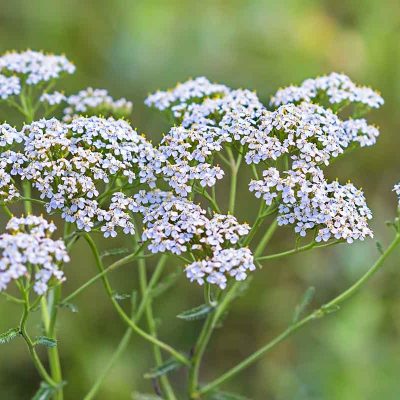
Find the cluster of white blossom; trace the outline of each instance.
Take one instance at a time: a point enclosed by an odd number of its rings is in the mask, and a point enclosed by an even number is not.
[[[9,77],[0,74],[0,99],[5,100],[14,95],[19,95],[21,91],[21,86],[20,81],[17,77],[13,76]]]
[[[201,284],[205,281],[218,285],[223,289],[226,285],[227,276],[233,276],[238,280],[246,279],[246,271],[255,269],[251,252],[247,249],[236,249],[232,246],[236,246],[241,237],[249,234],[249,225],[241,224],[231,215],[214,214],[212,218],[208,218],[205,211],[198,205],[185,198],[179,197],[170,192],[156,190],[151,192],[141,191],[134,196],[139,212],[143,214],[144,231],[142,237],[143,241],[149,241],[148,248],[154,253],[169,251],[174,254],[180,255],[186,252],[204,255],[205,254],[212,254],[204,260],[194,262],[185,268],[187,275],[191,281],[195,280]]]
[[[371,212],[367,206],[363,192],[349,183],[342,185],[335,181],[330,183],[326,181],[321,169],[306,167],[286,171],[281,176],[278,170],[274,168],[270,168],[264,171],[262,180],[254,180],[250,182],[249,189],[259,198],[263,198],[267,205],[271,205],[275,198],[279,198],[278,216],[277,220],[279,225],[295,224],[295,231],[301,236],[305,236],[308,230],[317,229],[315,241],[326,241],[332,238],[345,240],[350,243],[357,239],[363,240],[367,236],[373,236],[367,221],[372,218]]]
[[[223,178],[224,172],[218,165],[214,166],[207,162],[214,151],[220,151],[222,148],[222,143],[229,139],[220,134],[212,129],[203,130],[199,129],[186,129],[180,126],[171,128],[170,132],[164,136],[158,148],[163,157],[167,161],[163,164],[162,171],[162,176],[177,193],[182,196],[186,196],[192,189],[191,184],[194,180],[198,181],[202,187],[213,186],[217,180]]]
[[[370,88],[356,85],[349,77],[343,74],[331,73],[331,74],[303,81],[300,86],[289,86],[283,89],[279,89],[271,99],[270,106],[279,106],[283,104],[294,103],[305,101],[309,102],[319,97],[326,97],[331,104],[336,104],[346,102],[363,104],[372,108],[379,108],[384,102],[381,96]]]
[[[0,163],[10,176],[17,176],[32,183],[33,187],[38,190],[42,199],[46,201],[47,212],[58,210],[67,221],[76,223],[79,229],[87,231],[100,226],[106,237],[116,235],[116,228],[120,228],[126,233],[133,233],[133,226],[129,221],[129,211],[133,210],[132,202],[121,194],[114,194],[108,208],[104,208],[101,191],[106,184],[120,182],[121,189],[133,184],[146,183],[152,187],[156,179],[155,175],[161,166],[161,160],[156,149],[140,135],[138,135],[126,121],[93,117],[88,118],[80,117],[68,124],[54,119],[37,121],[23,127],[23,149],[19,152],[8,150],[0,154]]]
[[[43,93],[40,98],[40,102],[45,103],[51,106],[59,105],[60,104],[65,101],[66,101],[66,97],[63,93],[56,91],[52,93]]]
[[[76,94],[68,96],[65,100],[68,105],[68,107],[64,109],[64,121],[70,121],[74,118],[80,115],[90,116],[91,115],[113,116],[118,118],[126,116],[130,114],[132,110],[132,103],[124,98],[114,100],[105,89],[94,89],[89,87],[88,89],[82,90]]]
[[[63,240],[54,240],[49,237],[56,229],[55,225],[40,217],[29,215],[28,216],[19,218],[13,217],[8,223],[6,227],[7,232],[0,235],[0,291],[5,290],[10,282],[25,276],[31,279],[34,283],[33,289],[37,294],[41,295],[45,294],[51,284],[58,282],[62,282],[65,278],[63,272],[60,268],[61,264],[69,261],[69,257]]]
[[[10,202],[20,196],[18,190],[15,185],[12,177],[9,170],[8,165],[9,161],[5,157],[0,156],[0,201],[5,203]],[[13,143],[18,143],[22,142],[22,137],[20,133],[16,129],[5,123],[0,125],[0,148],[2,152],[6,151]]]
[[[211,83],[209,80],[204,77],[199,77],[193,80],[189,80],[184,83],[180,83],[173,89],[166,91],[158,91],[148,96],[145,102],[146,105],[155,107],[160,110],[168,109],[178,102],[181,107],[187,102],[192,102],[196,100],[211,96],[216,96],[230,92],[228,88],[224,85]]]
[[[283,154],[289,154],[295,165],[300,160],[312,165],[329,164],[329,160],[343,153],[350,144],[357,142],[362,146],[366,146],[374,144],[379,133],[376,127],[368,125],[364,119],[341,121],[336,114],[329,110],[314,104],[304,102],[298,105],[291,104],[283,105],[273,112],[264,112],[259,120],[259,129],[251,132],[241,139],[241,144],[249,146],[245,156],[248,163],[257,163],[261,160],[276,159]]]
[[[191,282],[195,281],[202,286],[206,282],[217,285],[222,289],[226,288],[228,277],[233,277],[236,281],[241,281],[247,279],[247,273],[256,269],[253,256],[251,252],[248,248],[241,248],[237,249],[231,248],[215,251],[211,257],[191,263],[185,268],[186,276]]]
[[[7,75],[9,74],[16,75],[20,81],[20,83],[25,83],[28,85],[35,85],[58,78],[65,73],[71,74],[75,72],[75,66],[64,56],[48,54],[30,50],[19,53],[17,52],[10,52],[6,53],[0,57],[0,73]]]
[[[224,144],[237,140],[244,148],[245,159],[247,163],[258,163],[262,161],[275,160],[284,154],[290,154],[295,163],[300,159],[308,161],[314,164],[328,164],[329,159],[342,153],[351,143],[358,142],[361,146],[365,146],[374,144],[379,133],[377,128],[368,124],[364,119],[351,119],[343,122],[330,110],[314,104],[303,102],[298,105],[291,104],[283,105],[274,111],[268,111],[259,100],[256,94],[248,90],[230,90],[217,97],[211,98],[205,98],[199,102],[185,103],[172,105],[168,103],[175,117],[184,127],[196,133],[176,135],[176,132],[185,132],[181,127],[173,128],[172,133],[179,138],[173,142],[168,134],[166,139],[171,142],[168,155],[175,157],[183,154],[182,147],[190,153],[197,149],[190,145],[193,136],[200,143],[199,137],[208,145],[200,148],[203,162],[209,160],[214,152],[222,151]],[[210,147],[208,143],[218,143],[216,147]],[[173,176],[177,171],[173,170],[169,173]],[[193,155],[194,160],[198,152]]]

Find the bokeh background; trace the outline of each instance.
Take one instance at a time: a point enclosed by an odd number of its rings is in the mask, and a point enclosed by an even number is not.
[[[160,115],[144,106],[143,101],[148,92],[200,75],[231,86],[255,89],[265,102],[278,87],[331,71],[345,72],[355,80],[381,90],[386,102],[382,109],[371,114],[370,119],[381,127],[381,136],[376,147],[358,151],[337,163],[329,171],[330,176],[363,187],[375,217],[372,223],[377,238],[383,243],[390,241],[391,233],[383,222],[395,216],[396,200],[390,189],[399,178],[400,30],[400,2],[396,0],[285,0],[281,1],[263,0],[84,0],[0,0],[0,50],[32,48],[66,54],[77,65],[77,74],[63,81],[67,91],[72,92],[88,86],[107,88],[114,97],[124,96],[134,102],[132,118],[136,127],[157,141],[168,126]],[[224,387],[253,399],[340,400],[397,400],[400,395],[400,289],[399,252],[388,260],[384,269],[370,282],[365,290],[346,304],[341,311],[308,326]],[[238,300],[224,323],[224,329],[217,331],[206,356],[202,375],[204,380],[215,376],[264,343],[288,325],[295,306],[305,289],[311,285],[316,287],[315,306],[329,299],[352,283],[378,256],[374,240],[322,250],[266,264],[256,275],[246,295]],[[78,313],[62,310],[59,321],[59,342],[67,385],[66,400],[81,399],[111,355],[125,329],[114,313],[99,283],[77,299]],[[202,290],[188,283],[182,274],[172,290],[154,304],[163,339],[184,349],[189,349],[200,329],[200,322],[184,323],[174,317],[178,313],[202,302]],[[142,373],[153,365],[151,349],[136,336],[120,361],[108,376],[97,400],[130,399],[133,391],[151,392],[150,382],[142,380]],[[0,400],[29,400],[39,383],[24,346],[19,340],[0,348]],[[66,293],[96,272],[91,256],[83,244],[74,249],[73,262],[67,267]],[[256,207],[246,189],[247,179],[241,177],[238,216],[251,221]],[[113,274],[113,284],[121,291],[128,290],[137,281],[135,266],[130,265]],[[20,309],[0,299],[0,332],[17,323]],[[276,249],[289,248],[294,241],[291,231],[280,230],[274,245]],[[178,374],[173,375],[177,382],[183,377]]]

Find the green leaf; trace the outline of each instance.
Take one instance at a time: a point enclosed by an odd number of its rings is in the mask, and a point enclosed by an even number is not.
[[[132,250],[128,248],[117,248],[108,250],[102,252],[100,257],[102,258],[102,259],[106,257],[113,256],[122,255],[132,253]]]
[[[7,331],[1,334],[0,335],[0,344],[4,344],[9,342],[14,339],[20,335],[20,330],[17,328],[12,328]]]
[[[292,323],[297,323],[300,318],[311,302],[314,297],[315,293],[315,287],[309,287],[304,294],[302,298],[300,303],[297,305],[295,309],[293,318]]]
[[[171,287],[172,287],[177,280],[181,275],[182,274],[181,270],[176,272],[169,275],[162,281],[156,286],[154,288],[151,292],[151,297],[155,298],[161,295]]]
[[[145,394],[137,392],[134,392],[132,395],[132,400],[163,400],[162,398],[156,395],[150,394]]]
[[[57,341],[54,339],[44,336],[40,336],[35,339],[34,343],[35,347],[37,345],[43,345],[49,348],[52,348],[57,346]]]
[[[238,394],[222,391],[216,391],[212,393],[211,393],[208,398],[210,400],[249,400],[248,398]]]
[[[171,359],[167,361],[162,365],[153,369],[144,375],[144,378],[149,379],[153,379],[159,377],[179,368],[182,366],[182,363],[174,359]]]
[[[183,312],[177,315],[177,318],[182,319],[188,321],[203,319],[204,318],[214,310],[214,309],[215,308],[210,305],[204,304],[199,306]]]
[[[68,309],[70,311],[73,313],[77,313],[79,310],[77,306],[75,304],[67,302],[61,302],[59,305],[59,307]]]
[[[377,249],[380,254],[383,254],[384,252],[382,244],[378,241],[377,240],[376,245]]]
[[[38,390],[33,397],[32,400],[47,400],[51,399],[51,398],[56,391],[57,389],[51,386],[44,382],[42,382],[39,389]]]

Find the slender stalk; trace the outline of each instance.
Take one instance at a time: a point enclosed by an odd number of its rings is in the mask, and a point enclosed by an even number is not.
[[[49,321],[48,326],[45,332],[48,337],[54,340],[57,340],[56,331],[56,322],[58,311],[58,306],[61,296],[61,284],[52,289],[49,293],[48,297],[49,313]],[[61,365],[59,353],[58,346],[48,348],[48,354],[51,373],[53,380],[58,384],[61,384],[63,380],[62,375]],[[54,396],[54,400],[63,400],[63,391],[61,385],[60,386],[60,390],[57,391]]]
[[[109,266],[100,271],[101,272],[90,279],[65,298],[62,303],[67,303],[69,302],[83,291],[101,278],[102,278],[110,272],[113,271],[135,259],[139,252],[142,247],[140,247],[137,251],[115,262]],[[87,237],[87,235],[84,236]]]
[[[106,365],[85,397],[84,400],[92,400],[97,394],[102,384],[117,361],[126,349],[131,339],[133,331],[129,326],[125,332],[115,351]],[[159,280],[164,269],[167,257],[161,257],[151,278],[137,310],[134,316],[134,322],[138,324],[143,314],[147,303],[151,297],[151,292]]]
[[[392,242],[369,270],[348,289],[336,297],[296,323],[291,325],[282,333],[234,367],[229,370],[219,377],[199,390],[195,395],[198,397],[205,394],[214,389],[233,377],[256,361],[273,348],[309,322],[322,317],[337,309],[343,302],[355,295],[376,272],[382,267],[384,262],[386,259],[400,243],[400,234],[397,234],[395,238]]]
[[[261,239],[254,252],[254,256],[257,257],[261,254],[262,254],[266,246],[269,242],[278,226],[277,223],[276,218],[271,224]]]
[[[139,282],[142,298],[145,296],[148,284],[147,280],[146,263],[145,259],[139,259],[138,262],[139,278]],[[152,307],[151,306],[152,301],[151,299],[145,303],[145,313],[149,332],[152,336],[156,338],[157,336],[156,324],[154,319]],[[164,376],[160,377],[160,383],[164,394],[168,400],[177,400],[173,390],[168,378],[165,374]],[[155,361],[157,368],[163,364],[163,360],[161,352],[159,347],[153,344],[153,352]]]
[[[282,252],[269,255],[263,256],[256,258],[257,261],[261,261],[275,259],[296,254],[302,252],[313,249],[328,247],[344,242],[341,240],[336,240],[331,242],[318,245],[318,243],[314,241],[306,245],[297,248]]]
[[[221,317],[223,315],[227,308],[234,298],[241,283],[236,281],[228,290],[220,302],[216,307],[214,312],[208,316],[193,350],[192,363],[189,372],[189,381],[188,390],[190,399],[197,399],[196,395],[199,381],[199,375],[201,363],[207,346],[210,340],[212,333]]]
[[[1,205],[1,206],[5,213],[9,218],[12,218],[13,216],[13,214],[8,207],[4,204]]]
[[[236,194],[237,190],[237,177],[239,169],[242,159],[242,154],[239,153],[237,160],[235,161],[231,148],[227,148],[228,155],[229,155],[231,171],[231,182],[229,198],[229,208],[228,208],[230,213],[233,214],[235,209]]]
[[[115,309],[122,320],[135,332],[140,336],[146,340],[158,346],[167,352],[177,360],[183,364],[187,365],[191,364],[187,358],[172,347],[149,334],[143,330],[126,314],[117,301],[114,297],[114,294],[106,274],[102,274],[103,284],[110,299]],[[95,258],[96,264],[100,272],[103,273],[104,269],[101,258],[96,245],[93,240],[90,236],[86,234],[84,236],[90,247]]]
[[[39,358],[34,347],[34,344],[27,331],[26,326],[30,310],[29,298],[28,294],[24,288],[20,284],[20,290],[24,300],[24,304],[23,313],[20,323],[19,328],[21,336],[23,337],[26,343],[33,362],[39,374],[45,382],[46,382],[51,386],[56,388],[57,384],[48,373]]]
[[[23,304],[24,302],[23,300],[13,296],[5,292],[0,292],[0,295],[4,296],[8,301],[18,304]]]

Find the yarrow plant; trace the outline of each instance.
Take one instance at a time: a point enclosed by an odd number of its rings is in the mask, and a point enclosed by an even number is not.
[[[358,85],[345,75],[334,73],[278,90],[267,105],[262,103],[255,92],[213,83],[202,77],[178,84],[175,88],[150,94],[144,103],[166,114],[173,125],[156,144],[138,134],[129,121],[132,103],[125,99],[114,100],[105,89],[88,88],[72,94],[53,89],[63,75],[74,73],[75,67],[66,57],[30,51],[10,52],[0,57],[0,98],[3,105],[15,108],[24,117],[22,127],[4,121],[0,126],[0,202],[8,221],[0,238],[0,295],[22,307],[22,316],[18,325],[0,335],[0,344],[21,336],[25,342],[42,382],[34,398],[61,400],[68,377],[62,376],[58,340],[62,343],[62,333],[55,330],[60,307],[75,309],[73,302],[90,285],[101,279],[114,309],[127,326],[127,330],[112,358],[83,398],[87,400],[96,398],[105,377],[127,345],[132,331],[154,347],[155,367],[144,376],[153,379],[157,399],[232,399],[238,397],[219,390],[232,378],[303,326],[330,313],[359,290],[400,243],[399,214],[391,224],[395,229],[394,239],[368,271],[348,289],[305,316],[305,300],[286,331],[210,382],[203,382],[200,376],[202,361],[212,334],[236,298],[242,294],[251,277],[266,273],[268,260],[289,256],[303,251],[373,238],[369,224],[372,214],[362,190],[352,184],[330,179],[324,168],[353,149],[375,145],[380,131],[364,118],[368,110],[384,105],[382,97],[372,89]],[[153,317],[152,300],[160,286],[166,286],[177,273],[167,269],[167,260],[180,265],[180,275],[195,289],[204,288],[204,302],[199,307],[178,313],[178,318],[188,321],[205,319],[198,338],[191,348],[177,349],[162,341]],[[77,272],[65,267],[73,255],[74,244],[83,240],[89,245],[99,273],[67,295],[62,293],[63,282]],[[128,264],[137,265],[140,302],[129,311],[120,301],[124,298],[112,287],[108,277],[111,272]],[[253,221],[247,223],[236,216],[238,184],[244,169],[253,177],[246,182],[250,201],[259,201],[259,210]],[[109,238],[126,234],[132,246],[123,257],[106,266],[98,244],[99,235]],[[293,236],[293,247],[279,253],[269,253],[265,250],[278,228],[288,226]],[[34,340],[26,327],[30,314],[37,309],[42,313],[42,334]],[[179,368],[187,369],[188,381],[173,388],[168,373]],[[228,197],[217,190],[220,180],[230,181]],[[48,346],[48,360],[44,361],[35,348],[39,345]],[[149,280],[147,258],[158,260]],[[63,237],[55,240],[56,223],[63,227]],[[393,187],[400,203],[400,183]],[[148,328],[143,328],[141,320],[145,316]],[[109,254],[116,256],[121,252],[116,249]]]

